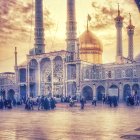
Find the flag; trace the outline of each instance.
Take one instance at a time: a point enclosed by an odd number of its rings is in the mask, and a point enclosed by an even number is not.
[[[91,17],[88,13],[88,21],[92,20],[91,19]]]
[[[135,0],[135,2],[139,10],[140,13],[140,0]]]

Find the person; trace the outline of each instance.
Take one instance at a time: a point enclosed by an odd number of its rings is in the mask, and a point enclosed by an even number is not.
[[[85,101],[83,97],[82,97],[80,101],[81,105],[81,109],[85,109],[84,108]]]
[[[50,108],[50,106],[49,101],[47,97],[45,97],[44,102],[44,108],[45,110],[49,110]]]
[[[34,110],[34,106],[33,108],[34,104],[33,97],[30,101],[30,109],[33,110]]]
[[[7,101],[7,107],[8,109],[12,109],[12,100],[9,98]]]
[[[102,101],[104,105],[106,101],[106,99],[105,94],[103,94]]]
[[[139,106],[140,100],[140,98],[138,94],[136,97],[136,104],[134,105]]]
[[[74,101],[71,97],[69,103],[70,108],[71,107],[75,106],[74,105]]]
[[[16,106],[17,103],[15,98],[13,98],[13,106]]]
[[[55,99],[52,97],[51,96],[50,103],[50,108],[53,109],[56,107],[55,103]]]
[[[37,99],[38,110],[40,110],[41,104],[41,99],[39,95]]]
[[[130,103],[129,100],[129,96],[126,96],[126,104],[128,107]]]
[[[0,109],[3,109],[4,105],[2,97],[0,100]]]
[[[96,96],[94,96],[92,101],[92,105],[96,106],[97,101]]]
[[[111,108],[112,106],[112,96],[108,96],[108,101]]]
[[[112,96],[112,100],[114,107],[117,107],[118,106],[117,97],[116,96]]]

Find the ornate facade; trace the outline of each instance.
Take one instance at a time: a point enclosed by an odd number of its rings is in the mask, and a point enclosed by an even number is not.
[[[75,0],[67,0],[67,19],[66,34],[67,50],[64,50],[47,53],[44,53],[44,44],[43,37],[44,39],[43,24],[43,20],[42,10],[36,10],[36,12],[42,12],[35,15],[42,15],[41,19],[36,16],[35,20],[39,24],[36,24],[35,33],[35,41],[36,41],[34,49],[27,56],[26,62],[16,67],[16,88],[12,88],[19,97],[34,97],[44,95],[52,96],[56,95],[71,96],[75,95],[80,96],[84,96],[88,99],[92,99],[94,95],[97,96],[98,100],[101,100],[103,94],[114,94],[118,96],[119,100],[124,100],[126,96],[135,93],[133,92],[140,94],[140,57],[137,57],[136,62],[133,58],[133,41],[134,27],[130,21],[131,25],[127,27],[128,31],[128,39],[129,53],[128,58],[124,58],[122,54],[122,33],[121,29],[123,24],[123,18],[120,14],[120,11],[118,7],[118,15],[115,19],[115,21],[117,32],[117,43],[116,62],[107,64],[102,64],[102,59],[103,47],[101,43],[97,37],[88,30],[86,31],[77,39],[76,34],[76,27],[75,4]],[[42,9],[42,0],[40,0],[41,4],[36,5],[36,9]]]

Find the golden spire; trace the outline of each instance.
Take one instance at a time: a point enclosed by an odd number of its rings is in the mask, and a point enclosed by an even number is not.
[[[91,17],[88,13],[87,18],[87,32],[88,30],[89,22],[91,19]]]
[[[120,14],[119,3],[118,4],[118,16],[120,16]]]

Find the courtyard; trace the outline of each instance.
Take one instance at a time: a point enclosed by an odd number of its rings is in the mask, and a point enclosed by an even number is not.
[[[95,107],[88,103],[87,103],[84,110],[80,110],[80,103],[75,107],[70,108],[67,104],[57,104],[57,108],[55,110],[45,111],[38,111],[36,107],[33,111],[28,111],[24,110],[24,106],[15,108],[11,110],[0,110],[0,140],[126,140],[124,139],[133,140],[140,140],[140,106],[128,106],[128,108],[125,104],[121,104],[116,108],[111,108],[106,105],[99,104]]]

